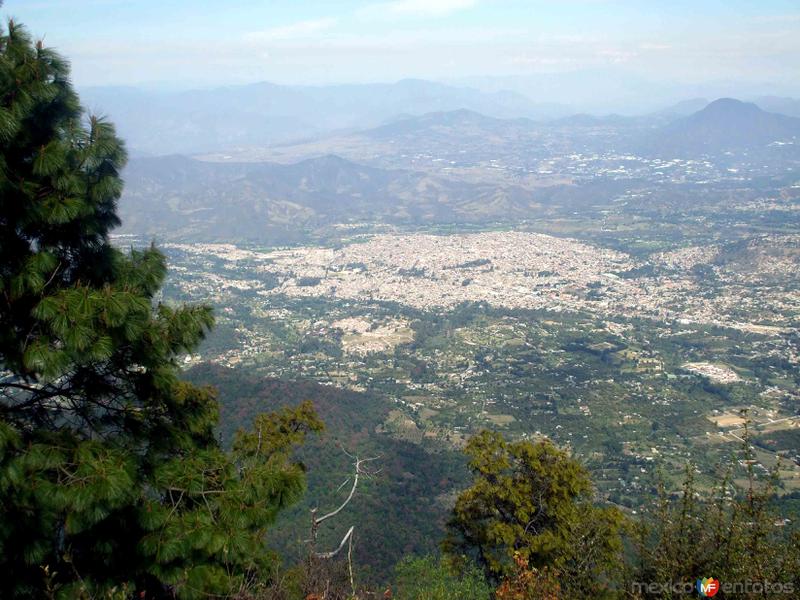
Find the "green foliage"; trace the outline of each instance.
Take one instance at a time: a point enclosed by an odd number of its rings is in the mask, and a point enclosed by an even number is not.
[[[450,522],[445,548],[450,554],[462,554],[475,559],[494,581],[513,575],[517,559],[521,559],[535,568],[550,567],[564,575],[566,591],[601,597],[607,589],[610,577],[621,560],[621,537],[622,517],[615,509],[595,507],[591,502],[591,484],[588,474],[582,466],[550,442],[508,442],[498,433],[484,431],[470,440],[466,448],[474,478],[472,486],[459,495]]]
[[[215,434],[219,409],[214,391],[179,380],[178,356],[195,349],[214,322],[207,306],[169,306],[154,302],[166,275],[165,257],[153,247],[124,254],[109,243],[109,231],[118,224],[116,204],[123,187],[119,172],[125,162],[125,149],[109,123],[94,117],[85,118],[70,84],[67,62],[40,43],[33,43],[22,27],[12,22],[0,37],[0,364],[7,373],[0,382],[0,563],[1,597],[110,597],[133,594],[189,598],[228,593],[267,576],[273,562],[264,548],[266,535],[278,512],[299,498],[305,485],[303,467],[291,460],[292,448],[323,427],[309,404],[256,418],[253,433],[240,432],[231,454],[221,448]]]
[[[732,485],[730,471],[721,474],[718,484],[710,494],[702,494],[696,486],[692,466],[688,467],[683,489],[677,498],[669,496],[661,486],[658,496],[642,519],[637,523],[635,542],[635,561],[631,566],[630,581],[656,584],[653,589],[641,586],[630,588],[636,598],[673,598],[681,595],[680,589],[690,586],[700,577],[709,576],[728,584],[742,586],[734,590],[733,598],[758,598],[781,594],[765,592],[764,583],[781,587],[782,592],[791,595],[800,589],[800,535],[774,509],[774,500],[777,490],[777,472],[758,476],[753,467],[749,438],[746,434],[742,461],[747,467],[748,485],[743,494]]]
[[[400,600],[462,600],[468,598],[472,600],[487,600],[492,597],[491,590],[481,571],[472,565],[466,564],[459,567],[444,559],[428,555],[420,557],[408,557],[398,564],[395,571],[396,597]]]

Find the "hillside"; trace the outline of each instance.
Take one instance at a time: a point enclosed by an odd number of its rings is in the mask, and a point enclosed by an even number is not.
[[[284,243],[298,240],[309,230],[333,223],[374,221],[402,223],[474,221],[529,214],[536,204],[531,193],[520,187],[465,182],[412,171],[376,168],[355,163],[336,156],[327,155],[290,164],[260,163],[212,163],[176,156],[132,160],[125,172],[126,188],[120,207],[124,225],[120,232],[172,240],[215,241],[232,239],[265,243]]]
[[[422,143],[426,138],[420,139],[419,136],[447,138],[452,141],[460,137],[486,136],[508,138],[509,136],[520,135],[533,131],[537,128],[537,124],[529,119],[501,119],[488,116],[471,110],[462,109],[453,111],[428,113],[420,116],[410,116],[364,132],[364,136],[377,140],[391,140],[413,136]]]
[[[648,136],[645,144],[651,152],[659,154],[697,155],[704,154],[717,154],[732,150],[740,150],[750,148],[762,148],[776,142],[790,143],[800,136],[800,119],[764,111],[755,104],[742,102],[734,99],[724,98],[713,102],[701,110],[687,117],[676,120]]]
[[[393,404],[381,396],[357,393],[303,381],[283,381],[216,366],[202,365],[187,372],[187,378],[194,383],[217,386],[220,391],[220,432],[224,443],[229,444],[236,429],[249,426],[255,415],[311,399],[327,430],[322,436],[311,440],[299,451],[299,458],[307,467],[308,490],[300,504],[283,514],[272,533],[270,544],[289,562],[304,557],[303,540],[308,537],[309,509],[318,505],[321,510],[334,507],[345,498],[338,486],[350,475],[350,460],[341,450],[362,456],[381,456],[376,466],[382,471],[373,478],[366,480],[344,512],[321,532],[322,543],[333,548],[350,525],[356,525],[355,560],[361,571],[360,576],[379,575],[384,577],[404,554],[435,552],[443,533],[443,523],[449,507],[444,495],[465,483],[467,475],[462,456],[452,450],[406,442],[377,431],[388,417]]]
[[[591,128],[593,127],[622,128],[634,126],[638,123],[639,119],[632,117],[628,117],[616,114],[612,114],[599,116],[583,113],[579,113],[551,121],[550,126],[562,127]]]
[[[786,97],[770,96],[764,96],[756,99],[755,103],[764,110],[768,112],[777,113],[793,117],[800,118],[800,99]]]
[[[689,116],[708,107],[709,101],[704,98],[692,98],[674,104],[652,113],[653,117],[664,117],[672,119]]]

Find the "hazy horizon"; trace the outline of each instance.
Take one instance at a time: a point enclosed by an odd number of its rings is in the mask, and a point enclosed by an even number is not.
[[[610,70],[579,71],[516,77],[477,76],[450,80],[412,77],[361,82],[301,83],[285,83],[269,80],[222,84],[208,83],[178,83],[164,81],[128,84],[91,85],[78,87],[91,96],[96,92],[127,90],[157,95],[177,95],[245,89],[261,85],[300,90],[355,89],[373,86],[398,86],[413,82],[442,85],[454,89],[474,90],[489,93],[516,93],[540,105],[552,105],[562,116],[585,113],[600,116],[614,114],[629,116],[643,116],[685,102],[702,99],[709,103],[721,98],[732,98],[746,102],[756,103],[763,98],[781,98],[796,100],[800,92],[767,84],[762,85],[720,81],[694,85],[669,82],[648,81],[623,72]],[[582,94],[580,88],[590,83],[597,97]]]
[[[150,0],[133,3],[110,0],[69,1],[61,0],[6,1],[2,15],[19,19],[32,33],[71,58],[74,82],[80,87],[121,85],[164,90],[211,88],[268,81],[283,85],[311,85],[389,83],[411,78],[465,85],[489,91],[514,90],[541,102],[568,103],[580,110],[617,110],[635,112],[650,94],[658,105],[692,97],[800,95],[800,35],[800,11],[794,2],[771,0],[758,3],[679,0],[667,6],[651,6],[637,1],[575,0],[559,4],[513,0],[420,0],[272,3],[236,0],[213,12],[214,3],[179,0],[168,5]]]

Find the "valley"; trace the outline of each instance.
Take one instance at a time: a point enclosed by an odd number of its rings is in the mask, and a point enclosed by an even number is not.
[[[336,247],[304,246],[272,250],[223,244],[165,244],[173,269],[166,295],[175,300],[212,300],[218,309],[219,327],[200,354],[187,358],[187,364],[206,362],[280,378],[300,378],[378,396],[394,408],[381,426],[384,434],[429,447],[455,448],[484,427],[499,428],[516,437],[547,436],[572,448],[588,464],[608,497],[635,510],[657,469],[670,474],[688,459],[701,466],[708,486],[742,434],[739,410],[747,410],[759,433],[779,430],[797,436],[800,399],[797,393],[800,340],[798,333],[797,235],[762,235],[740,244],[737,256],[730,246],[689,247],[637,256],[572,239],[527,232],[498,230],[466,234],[394,233],[360,234]],[[800,489],[800,455],[789,445],[778,450],[762,448],[762,468],[770,469],[781,456],[781,477],[787,493]]]

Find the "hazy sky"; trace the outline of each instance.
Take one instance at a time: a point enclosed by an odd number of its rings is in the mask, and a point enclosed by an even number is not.
[[[178,85],[223,84],[267,80],[285,83],[309,83],[391,81],[407,77],[451,79],[480,75],[516,75],[614,67],[649,78],[688,82],[707,80],[765,81],[789,86],[800,80],[800,2],[793,0],[236,0],[6,0],[2,13],[24,22],[36,36],[44,36],[47,45],[59,48],[72,60],[74,78],[79,85],[165,83]]]

